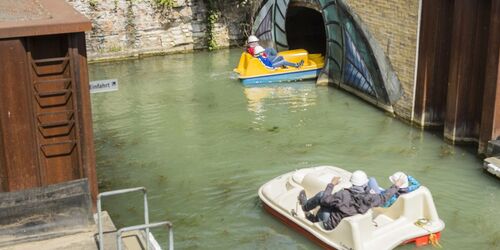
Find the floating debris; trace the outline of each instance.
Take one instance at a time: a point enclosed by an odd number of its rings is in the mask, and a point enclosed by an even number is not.
[[[169,178],[163,175],[159,175],[157,179],[157,183],[160,184],[165,183],[168,179]]]
[[[279,127],[277,126],[273,126],[272,128],[268,128],[267,131],[270,132],[279,132]]]
[[[448,145],[444,145],[440,147],[440,155],[438,155],[442,158],[448,157],[454,155],[454,148]]]

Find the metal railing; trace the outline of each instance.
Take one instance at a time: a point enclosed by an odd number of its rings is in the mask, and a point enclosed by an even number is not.
[[[173,227],[171,222],[167,221],[162,222],[147,224],[132,226],[123,228],[117,231],[117,233],[116,237],[118,250],[122,250],[122,233],[130,231],[141,230],[158,227],[164,226],[166,225],[168,229],[169,234],[169,238],[168,242],[170,250],[174,250],[173,235]],[[149,233],[146,233],[146,236],[148,242],[149,240]]]
[[[167,221],[149,224],[149,216],[147,196],[147,192],[146,188],[142,187],[137,187],[135,188],[123,189],[99,193],[97,197],[98,222],[99,240],[99,249],[104,250],[104,241],[102,225],[102,210],[101,201],[102,197],[117,195],[122,194],[139,191],[142,191],[144,199],[144,224],[136,226],[128,227],[118,230],[117,240],[121,239],[121,232],[134,230],[130,228],[136,228],[136,230],[145,230],[146,234],[146,250],[150,250],[150,237],[149,228],[153,227],[157,227],[167,225],[169,229],[170,249],[174,250],[173,249],[173,234],[172,223]],[[118,246],[121,250],[121,240],[120,241]]]

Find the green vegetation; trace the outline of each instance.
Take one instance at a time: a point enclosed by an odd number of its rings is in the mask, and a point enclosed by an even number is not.
[[[125,27],[127,43],[127,47],[131,48],[135,47],[135,45],[137,37],[137,30],[135,22],[136,18],[136,16],[134,12],[134,8],[133,8],[135,0],[126,0],[127,6],[126,12],[125,15],[126,19],[125,23]]]
[[[161,7],[165,7],[170,8],[175,6],[176,2],[176,0],[154,0],[157,5]]]
[[[111,46],[108,50],[108,52],[114,53],[119,52],[123,49],[119,46],[117,45],[113,46]]]
[[[208,39],[207,37],[208,45],[208,49],[211,50],[217,49],[218,46],[216,41],[214,31],[216,21],[217,23],[218,17],[218,16],[216,12],[214,11],[209,11],[207,17],[207,25]]]
[[[89,0],[88,3],[91,8],[95,10],[97,8],[98,4],[98,0]]]
[[[217,7],[216,0],[204,0],[205,3],[207,8],[207,45],[209,50],[212,50],[217,49],[218,45],[215,39],[215,25],[219,18],[219,12]]]
[[[207,9],[207,14],[206,18],[207,24],[207,46],[209,50],[217,49],[218,45],[215,38],[215,24],[220,21],[221,17],[222,19],[228,8],[242,8],[241,12],[246,18],[248,20],[246,24],[242,24],[242,28],[245,34],[249,35],[250,33],[251,25],[249,24],[253,23],[253,14],[256,12],[261,1],[253,0],[204,0],[205,5]]]

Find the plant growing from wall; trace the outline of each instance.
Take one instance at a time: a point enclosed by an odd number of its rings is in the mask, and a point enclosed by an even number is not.
[[[98,0],[88,0],[88,3],[89,5],[92,10],[96,10],[98,5]]]
[[[229,11],[228,8],[241,8],[244,10],[241,12],[249,22],[245,24],[241,24],[243,33],[248,36],[251,31],[251,25],[253,22],[253,15],[257,10],[262,0],[204,0],[205,5],[207,9],[206,24],[207,22],[207,46],[209,50],[217,49],[218,45],[215,38],[215,24],[219,22],[225,18],[225,14]]]
[[[134,48],[136,43],[137,35],[137,30],[136,26],[135,21],[136,18],[134,13],[134,9],[133,9],[135,0],[126,0],[127,6],[127,10],[125,14],[126,16],[125,27],[127,42],[127,46],[130,48]]]
[[[118,7],[118,0],[115,0],[113,1],[114,5],[114,9],[113,9],[116,14]]]
[[[174,7],[176,3],[176,0],[154,0],[154,1],[159,7],[163,7],[170,8]]]
[[[207,45],[209,50],[212,50],[217,49],[218,45],[215,39],[215,25],[219,18],[219,12],[217,9],[216,0],[204,0],[207,10],[206,20],[207,24]]]

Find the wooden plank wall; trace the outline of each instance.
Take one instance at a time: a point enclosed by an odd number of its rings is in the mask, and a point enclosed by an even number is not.
[[[479,142],[478,152],[483,153],[488,140],[495,139],[500,135],[500,124],[496,122],[500,116],[498,112],[500,92],[498,88],[499,54],[498,49],[500,42],[499,34],[500,27],[498,23],[500,17],[499,0],[470,1],[466,0],[422,0],[422,16],[419,46],[419,56],[413,121],[423,127],[436,126],[442,126],[444,138],[454,143],[461,142]]]
[[[444,133],[445,138],[453,142],[460,142],[477,141],[479,133],[484,85],[487,47],[488,41],[490,6],[490,1],[480,1],[456,0],[455,2],[450,61],[449,81],[447,95],[446,116],[445,120]]]
[[[84,33],[65,34],[0,40],[0,56],[5,63],[0,64],[0,136],[0,169],[1,191],[13,191],[65,182],[88,177],[92,196],[95,202],[97,189],[90,103]]]
[[[481,131],[478,151],[482,153],[486,152],[488,140],[497,139],[500,135],[500,97],[500,71],[500,0],[493,0],[491,7],[489,34],[490,34],[488,45],[487,60],[485,78],[485,88],[483,102],[483,107],[481,125]]]
[[[86,48],[85,38],[85,34],[83,33],[73,33],[70,39],[71,48],[70,48],[69,53],[73,60],[75,72],[74,71],[75,78],[76,94],[79,96],[77,100],[79,109],[77,113],[79,117],[80,125],[80,142],[81,146],[83,177],[88,178],[91,196],[92,194],[93,204],[95,205],[98,192],[94,143],[90,93]]]
[[[1,183],[0,187],[0,191],[12,191],[36,187],[41,185],[35,142],[33,139],[35,137],[36,129],[34,125],[31,100],[32,96],[31,93],[29,75],[27,74],[28,64],[26,55],[25,44],[22,39],[5,39],[0,41],[0,57],[3,61],[0,65],[0,140],[0,178]]]
[[[421,126],[443,126],[444,122],[446,102],[446,94],[448,82],[451,36],[453,24],[453,12],[454,0],[443,0],[439,1],[422,1],[421,31],[419,41],[420,45],[416,87],[414,114],[414,121]]]

